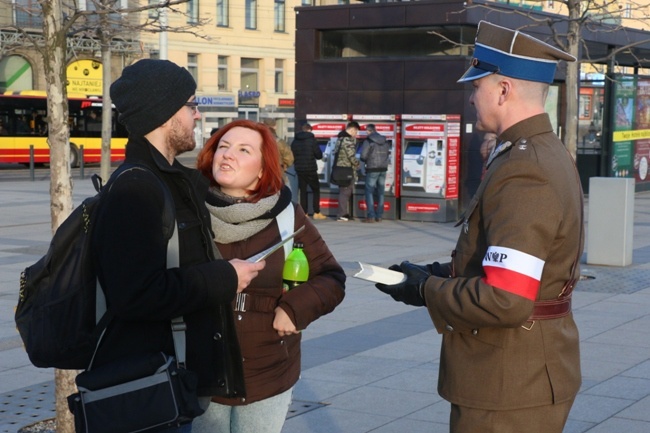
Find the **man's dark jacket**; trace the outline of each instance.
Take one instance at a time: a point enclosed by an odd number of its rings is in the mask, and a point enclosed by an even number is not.
[[[294,166],[297,173],[313,173],[317,172],[317,165],[316,160],[320,160],[322,157],[322,152],[313,133],[305,131],[301,131],[296,134],[291,146],[294,157]]]
[[[390,145],[384,136],[376,132],[372,132],[363,143],[360,157],[361,161],[365,162],[366,166],[365,165],[366,172],[386,172],[389,164],[390,150]]]
[[[209,183],[198,171],[184,167],[176,160],[171,166],[163,155],[144,138],[130,139],[126,149],[126,162],[146,165],[153,173],[141,170],[131,170],[121,175],[103,199],[93,233],[93,252],[99,278],[106,295],[108,312],[114,315],[95,359],[95,367],[132,355],[162,352],[174,354],[170,320],[182,315],[187,325],[187,368],[199,375],[199,396],[240,395],[244,392],[240,353],[236,338],[230,304],[235,295],[238,279],[235,269],[226,260],[215,260],[209,215],[204,203]],[[180,268],[166,269],[167,241],[162,234],[164,191],[153,175],[158,176],[168,187],[174,200],[180,247]]]

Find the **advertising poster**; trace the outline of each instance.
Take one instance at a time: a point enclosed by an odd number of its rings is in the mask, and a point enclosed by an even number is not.
[[[635,103],[635,95],[637,90],[635,77],[625,76],[617,76],[614,88],[613,130],[613,146],[610,164],[614,177],[633,177],[633,140],[636,138],[633,130],[634,124],[634,115],[636,114]]]
[[[633,171],[635,179],[637,183],[643,183],[650,182],[650,178],[648,175],[648,165],[650,161],[650,78],[639,78],[637,85],[636,112],[635,134],[638,138],[636,139],[634,147],[633,166]]]
[[[460,120],[460,116],[450,116],[448,118],[449,122],[447,125],[447,144],[448,148],[447,157],[447,189],[445,197],[448,199],[454,199],[459,197],[460,167],[460,133],[461,127]]]

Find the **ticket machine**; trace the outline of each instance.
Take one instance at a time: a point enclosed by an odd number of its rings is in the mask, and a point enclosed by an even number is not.
[[[460,115],[412,115],[406,114],[402,116],[400,176],[400,219],[411,221],[446,222],[455,221],[459,215],[460,137]]]
[[[357,158],[360,158],[361,148],[368,135],[365,125],[374,124],[377,132],[385,137],[390,147],[390,151],[389,164],[384,187],[385,194],[384,199],[384,206],[383,219],[397,219],[398,213],[396,179],[399,179],[396,161],[397,157],[396,147],[398,140],[399,132],[395,115],[353,115],[352,119],[360,124],[361,128],[357,137],[358,144],[357,149]],[[365,218],[367,209],[365,194],[365,165],[362,161],[359,176],[353,194],[353,216],[360,218]],[[378,204],[375,198],[375,206]]]
[[[321,213],[328,216],[336,216],[338,208],[338,186],[329,183],[330,174],[333,161],[331,157],[332,152],[335,146],[338,134],[345,129],[349,118],[347,115],[336,115],[317,114],[306,116],[308,122],[312,127],[312,131],[323,153],[323,158],[317,161],[319,181],[320,181],[320,203]],[[312,213],[314,209],[309,209],[307,213]],[[308,201],[311,208],[311,196]]]

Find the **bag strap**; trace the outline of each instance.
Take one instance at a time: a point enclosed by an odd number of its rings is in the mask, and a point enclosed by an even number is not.
[[[110,192],[110,187],[121,175],[130,170],[137,169],[149,172],[159,181],[164,194],[163,223],[163,232],[165,237],[169,237],[167,247],[167,269],[180,267],[180,254],[178,230],[175,214],[174,202],[169,189],[160,178],[144,165],[138,164],[125,164],[120,166],[113,177],[103,186],[99,177],[93,179],[93,183],[98,192],[102,192],[106,186],[108,189],[106,193]],[[96,317],[97,327],[102,330],[87,370],[91,369],[97,352],[112,316],[107,309],[106,298],[98,277],[96,280]],[[182,315],[171,320],[172,335],[174,342],[174,348],[178,366],[184,367],[186,356],[186,326]]]
[[[284,209],[276,218],[276,220],[282,241],[289,236],[294,232],[295,218],[295,212],[293,204],[289,203]],[[291,252],[293,247],[291,242],[284,243],[285,260]]]
[[[175,318],[171,322],[171,328],[178,368],[185,368],[186,354],[186,324],[183,319],[183,315]],[[178,228],[174,226],[174,230],[167,246],[167,269],[180,267],[179,248],[179,243]]]

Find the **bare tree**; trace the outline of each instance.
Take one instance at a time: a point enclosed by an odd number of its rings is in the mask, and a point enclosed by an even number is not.
[[[488,3],[468,3],[467,8],[481,7],[496,11],[502,14],[509,14],[525,16],[530,24],[524,26],[521,30],[544,26],[550,29],[552,41],[560,48],[577,58],[578,62],[566,63],[565,98],[566,108],[565,112],[563,142],[575,160],[577,151],[579,119],[579,94],[581,64],[609,64],[616,55],[625,52],[636,46],[650,42],[650,39],[626,43],[604,56],[594,56],[582,36],[583,32],[624,33],[624,20],[629,24],[636,22],[642,27],[647,26],[646,19],[650,10],[649,2],[629,0],[624,6],[618,0],[558,0],[553,11],[558,14],[536,14],[526,7],[515,7],[507,8]],[[526,5],[537,5],[541,7],[549,3],[543,0],[527,0]],[[637,64],[647,63],[648,59],[637,58]],[[630,17],[622,18],[623,12]]]
[[[104,65],[104,113],[102,131],[102,176],[107,180],[110,166],[111,104],[108,88],[111,81],[110,50],[112,39],[126,30],[132,33],[140,31],[161,31],[160,25],[156,28],[157,19],[148,16],[142,23],[135,19],[128,21],[129,17],[139,17],[138,13],[152,9],[166,8],[173,13],[184,13],[172,7],[189,1],[185,0],[165,1],[161,4],[140,6],[129,8],[119,8],[119,0],[89,0],[95,7],[90,10],[81,10],[75,0],[67,4],[62,0],[37,0],[38,7],[31,9],[25,6],[15,5],[29,15],[42,14],[43,26],[42,35],[29,34],[17,26],[7,26],[18,32],[22,32],[24,39],[20,42],[28,41],[42,58],[46,85],[47,98],[48,142],[50,149],[50,197],[51,225],[53,233],[72,211],[72,194],[73,186],[70,163],[70,137],[68,123],[69,112],[66,81],[66,68],[69,56],[68,43],[70,37],[100,38]],[[74,381],[77,372],[73,370],[55,370],[56,398],[56,431],[62,433],[74,433],[74,423],[67,404],[67,396],[77,391]],[[206,21],[173,29],[166,28],[161,30],[190,33],[202,37],[196,29]]]

